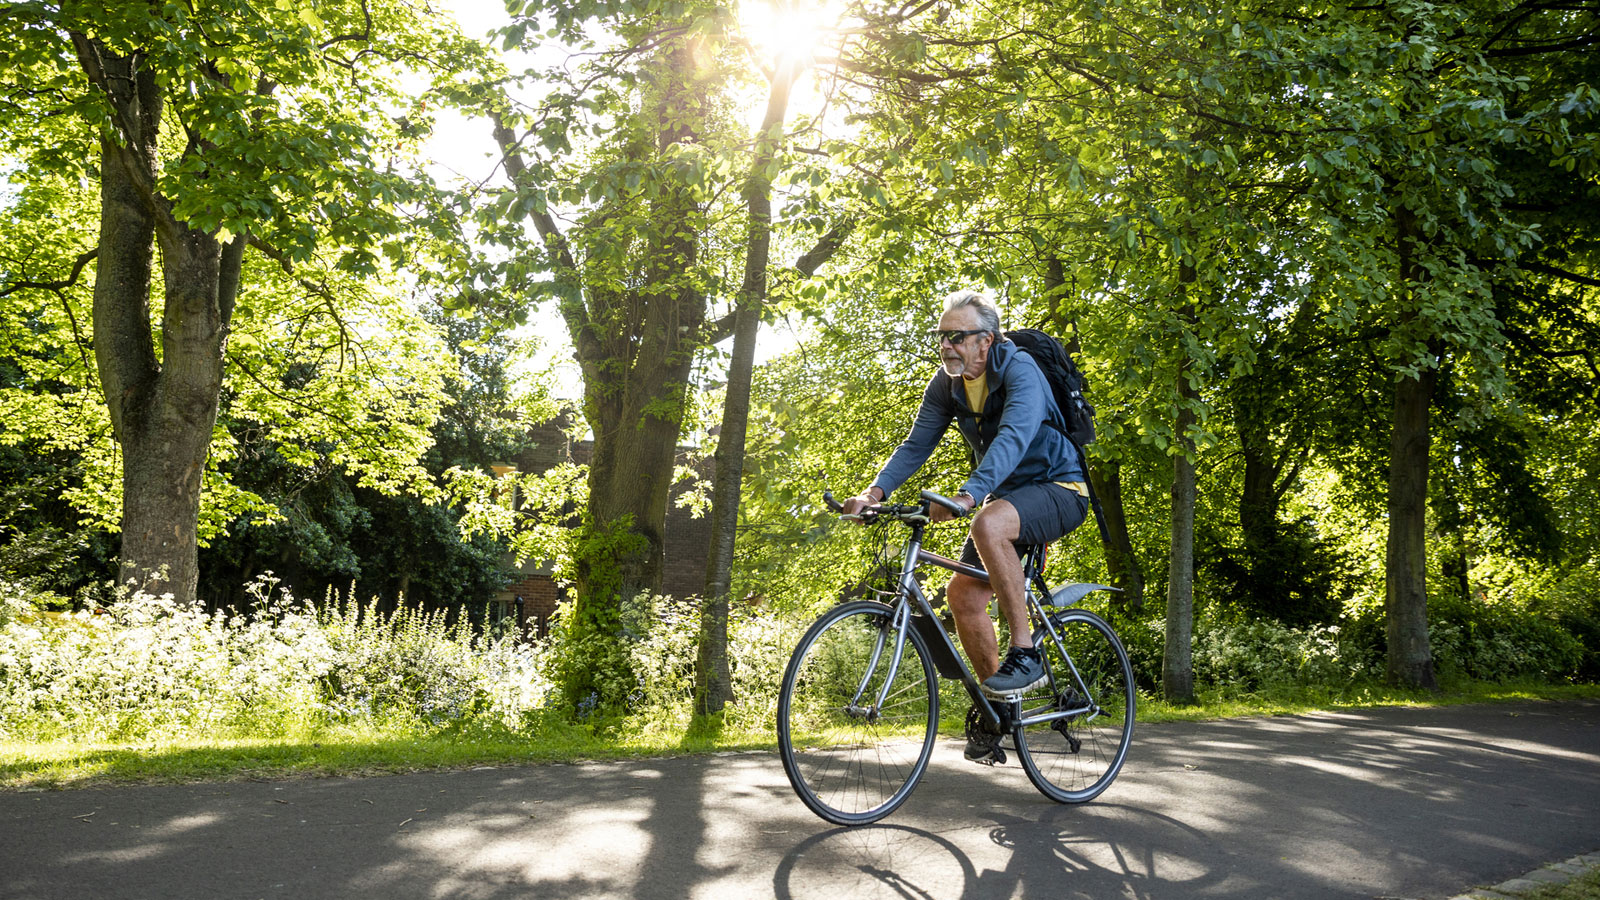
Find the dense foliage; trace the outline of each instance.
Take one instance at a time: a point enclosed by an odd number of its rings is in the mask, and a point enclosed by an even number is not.
[[[299,662],[263,663],[297,717],[356,696],[430,726],[500,708],[460,685],[499,683],[466,660],[521,654],[509,640],[453,631],[503,580],[502,547],[551,564],[572,593],[555,637],[524,667],[544,680],[501,725],[547,700],[567,713],[675,710],[698,648],[702,690],[732,678],[737,717],[763,710],[784,640],[819,607],[875,586],[892,535],[837,527],[818,496],[860,490],[904,433],[935,358],[925,334],[946,291],[986,285],[1014,325],[1052,330],[1079,350],[1101,418],[1090,474],[1108,512],[1105,544],[1086,526],[1052,556],[1051,579],[1107,580],[1123,588],[1109,612],[1129,636],[1143,688],[1180,701],[1214,685],[1254,691],[1277,682],[1600,677],[1600,397],[1600,243],[1600,10],[1498,0],[1396,1],[1320,9],[1279,2],[1181,9],[1140,0],[1010,0],[997,4],[843,2],[808,11],[816,42],[780,51],[760,43],[749,2],[515,2],[493,44],[468,40],[423,6],[398,2],[171,7],[20,3],[0,14],[13,37],[0,52],[5,186],[0,203],[0,467],[6,501],[0,567],[15,636],[4,679],[109,654],[122,634],[170,643],[180,683],[269,677],[222,665],[304,641]],[[150,441],[128,431],[126,402],[166,394],[133,376],[184,371],[182,312],[211,323],[197,355],[215,378],[185,427],[195,482],[179,524],[204,543],[194,592],[225,613],[114,602],[112,618],[38,619],[127,559],[129,496],[153,510]],[[712,601],[698,640],[693,599],[658,600],[666,509],[684,441],[720,451],[719,537],[737,537],[729,596],[765,604],[763,617]],[[579,370],[577,429],[594,440],[591,461],[497,483],[484,468],[517,452],[520,423],[554,411],[512,384],[521,353],[493,327],[541,321],[563,328]],[[252,606],[246,585],[269,569],[312,597],[332,586],[395,608],[401,596],[470,613],[446,620]],[[436,184],[420,158],[440,110],[466,115],[494,169]],[[752,332],[758,315],[796,324],[801,344],[747,374]],[[904,491],[958,484],[966,461],[953,440]],[[237,275],[195,287],[181,276],[192,257]],[[82,665],[110,695],[146,676]],[[414,692],[379,685],[385,659]],[[710,565],[714,594],[730,586],[726,566]],[[318,642],[360,661],[338,670]],[[933,539],[951,552],[962,535],[940,528]]]

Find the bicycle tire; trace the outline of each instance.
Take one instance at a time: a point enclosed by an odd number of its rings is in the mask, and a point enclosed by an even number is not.
[[[1090,695],[1088,713],[1028,726],[1019,725],[1013,730],[1017,754],[1031,782],[1044,795],[1062,803],[1084,803],[1099,795],[1112,783],[1126,760],[1134,728],[1137,696],[1130,659],[1112,628],[1099,616],[1087,610],[1068,610],[1049,617],[1062,643],[1058,645],[1042,626],[1033,635],[1035,646],[1045,653],[1051,677],[1044,687],[1023,696],[1022,717],[1083,706],[1077,679],[1061,653],[1063,644]]]
[[[778,703],[777,726],[782,763],[793,789],[806,806],[826,821],[840,825],[864,825],[882,819],[906,801],[926,770],[939,724],[937,677],[924,641],[915,629],[908,628],[892,690],[881,710],[875,707],[894,648],[893,610],[875,601],[857,601],[838,606],[821,616],[800,640],[785,671]],[[873,648],[882,637],[883,647],[876,666],[872,667]],[[859,701],[851,705],[864,681]]]

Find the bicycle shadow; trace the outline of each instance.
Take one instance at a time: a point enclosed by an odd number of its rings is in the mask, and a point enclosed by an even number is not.
[[[902,823],[836,828],[807,837],[784,855],[773,876],[776,900],[817,900],[838,898],[925,898],[958,896],[964,900],[1034,896],[1099,898],[1108,896],[1142,898],[1193,896],[1226,880],[1227,876],[1201,861],[1218,857],[1217,842],[1204,833],[1169,816],[1129,806],[1099,803],[1091,807],[1051,807],[1036,818],[991,813],[985,852],[976,860],[948,837]],[[1115,819],[1114,830],[1099,827]],[[1108,829],[1122,836],[1107,838]]]

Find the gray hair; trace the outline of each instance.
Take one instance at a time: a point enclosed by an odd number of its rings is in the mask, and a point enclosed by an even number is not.
[[[970,307],[976,310],[980,326],[992,334],[997,342],[1001,337],[1001,320],[998,308],[986,295],[974,290],[961,290],[948,295],[944,298],[945,312],[951,312],[964,307]]]

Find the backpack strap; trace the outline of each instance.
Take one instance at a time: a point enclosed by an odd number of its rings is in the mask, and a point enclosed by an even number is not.
[[[1095,490],[1086,451],[1083,446],[1079,444],[1069,431],[1059,426],[1053,426],[1074,448],[1078,454],[1083,471],[1084,483],[1088,490],[1088,497],[1091,509],[1094,513],[1100,535],[1104,546],[1110,546],[1111,540],[1103,509]]]
[[[1088,488],[1090,505],[1094,513],[1101,538],[1103,547],[1111,547],[1111,538],[1101,503],[1095,491],[1088,461],[1087,456],[1082,447],[1072,440],[1071,435],[1066,435],[1078,451],[1084,472],[1085,484]]]

